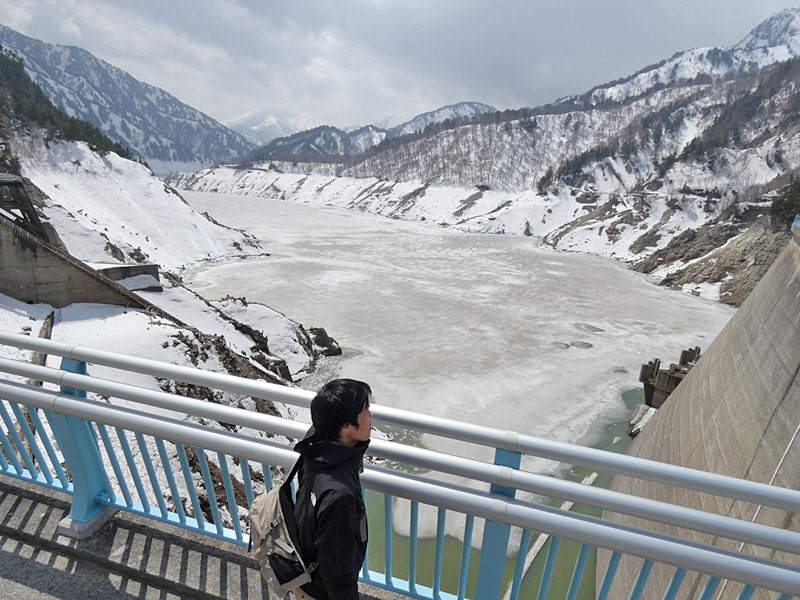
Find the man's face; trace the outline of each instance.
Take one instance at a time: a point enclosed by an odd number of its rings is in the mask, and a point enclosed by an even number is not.
[[[369,409],[369,402],[359,414],[357,419],[358,425],[356,426],[349,424],[342,428],[340,437],[340,441],[346,445],[352,446],[359,442],[368,441],[370,438],[372,428],[371,423],[373,416]]]

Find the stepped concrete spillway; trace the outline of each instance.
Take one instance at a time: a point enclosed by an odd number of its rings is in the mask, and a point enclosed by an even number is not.
[[[800,388],[800,247],[797,242],[800,233],[796,224],[793,228],[794,238],[781,253],[765,276],[651,422],[633,442],[626,453],[631,455],[794,489],[800,489]],[[800,531],[800,515],[781,510],[731,500],[617,475],[610,486],[617,491],[678,504],[782,528]],[[677,529],[607,512],[605,516],[625,524],[642,527],[668,534],[678,534]],[[678,598],[697,598],[706,579],[689,572],[681,587]],[[795,555],[748,545],[743,551],[783,562],[797,564],[800,559]],[[623,557],[617,579],[633,582],[642,561],[633,557]],[[665,589],[674,570],[658,564],[653,570],[648,585],[654,589]],[[693,540],[739,551],[741,542],[695,533]],[[603,575],[610,553],[604,551],[599,556],[597,573],[598,583]],[[721,597],[733,599],[740,588],[739,584],[727,586]]]

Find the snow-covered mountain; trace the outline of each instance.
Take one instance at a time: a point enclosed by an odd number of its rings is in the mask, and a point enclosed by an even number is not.
[[[765,21],[734,48],[691,50],[624,80],[598,87],[586,94],[543,107],[480,115],[427,128],[423,133],[387,141],[350,161],[271,161],[252,169],[212,169],[171,179],[174,185],[197,190],[214,190],[344,206],[394,217],[425,220],[472,231],[534,235],[556,248],[597,253],[622,260],[675,286],[738,304],[743,294],[734,288],[740,277],[752,282],[752,273],[744,275],[742,268],[769,266],[768,259],[753,259],[762,249],[777,247],[778,230],[789,225],[769,219],[772,198],[800,169],[800,58],[796,58],[800,10],[789,9]]]
[[[427,126],[440,123],[453,119],[465,118],[480,114],[497,112],[496,108],[489,105],[477,102],[461,102],[456,104],[444,106],[435,110],[418,115],[406,122],[391,128],[387,130],[387,137],[394,138],[424,131]]]
[[[92,123],[113,140],[128,148],[136,155],[146,160],[156,172],[163,173],[198,168],[220,162],[244,157],[255,145],[201,112],[183,103],[163,90],[137,80],[127,73],[76,47],[49,44],[23,35],[0,24],[0,46],[10,50],[23,60],[27,72],[54,104],[70,115]]]
[[[323,125],[309,130],[299,132],[287,137],[275,139],[266,146],[255,151],[249,156],[249,160],[264,160],[269,157],[279,157],[287,159],[292,159],[296,158],[304,161],[325,159],[329,157],[355,156],[376,145],[386,137],[386,132],[371,126],[366,126],[353,131],[347,132],[332,126]]]
[[[426,127],[452,120],[465,118],[496,111],[495,107],[475,102],[462,102],[421,114],[406,122],[389,129],[383,129],[375,125],[371,125],[345,130],[325,125],[273,140],[263,148],[259,149],[250,155],[250,160],[285,159],[308,161],[331,158],[335,160],[337,156],[351,157],[359,155],[376,146],[386,139],[391,139],[422,132]]]
[[[760,24],[736,45],[727,48],[719,47],[699,48],[677,53],[668,59],[640,70],[632,76],[597,87],[582,96],[565,98],[563,102],[585,101],[592,105],[597,105],[607,101],[620,102],[647,92],[661,86],[668,86],[680,81],[692,81],[705,82],[709,77],[720,78],[754,72],[759,69],[800,55],[800,8],[788,8],[780,11]]]
[[[268,109],[224,123],[231,129],[239,133],[254,145],[259,147],[268,144],[275,139],[289,136],[301,129],[307,128],[294,125],[295,119],[285,111],[277,111]]]

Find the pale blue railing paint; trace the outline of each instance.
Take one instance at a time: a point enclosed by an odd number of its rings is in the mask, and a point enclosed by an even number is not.
[[[721,581],[719,577],[711,576],[708,580],[698,600],[711,600],[715,592]]]
[[[648,579],[653,566],[653,561],[649,560],[644,560],[642,564],[628,600],[639,600],[641,597]]]
[[[746,585],[742,589],[738,595],[736,600],[750,600],[754,593],[756,588],[752,586]]]
[[[546,600],[549,589],[553,571],[555,566],[557,556],[560,544],[560,538],[553,535],[550,539],[550,544],[538,593],[537,600]]]
[[[596,600],[606,600],[610,591],[612,585],[621,559],[621,553],[616,551],[611,554],[598,595]]]
[[[517,553],[517,557],[514,574],[512,580],[512,585],[509,600],[517,600],[519,596],[523,574],[524,574],[524,566],[527,555],[527,550],[529,546],[532,533],[531,531],[526,529],[522,533],[519,547]]]
[[[575,565],[566,598],[566,600],[575,600],[580,586],[591,547],[587,544],[582,544]]]
[[[675,572],[665,593],[662,600],[674,600],[686,574],[686,569],[678,568]]]
[[[419,503],[412,500],[410,508],[410,532],[409,555],[409,591],[415,594],[416,590],[417,557],[418,547],[418,523]]]
[[[389,495],[384,495],[384,565],[385,583],[390,586],[392,577],[392,534],[393,530],[392,523],[392,497]]]
[[[446,509],[439,508],[437,514],[436,544],[434,566],[433,593],[433,598],[440,598],[441,584],[443,561],[443,555],[445,536]]]
[[[44,412],[57,446],[50,444],[45,426],[34,409],[27,409],[30,427],[21,407],[12,401],[0,402],[0,416],[7,429],[0,428],[0,472],[74,494],[70,517],[77,521],[85,521],[104,508],[110,506],[245,546],[249,540],[240,520],[236,494],[228,464],[229,455],[213,450],[224,493],[217,498],[206,449],[192,446],[190,453],[182,444],[114,427],[123,461],[118,455],[105,424]],[[468,597],[468,581],[475,516],[465,514],[464,541],[461,546],[459,568],[452,591],[442,590],[447,509],[438,506],[437,514],[432,587],[423,586],[417,580],[419,503],[412,500],[410,506],[409,564],[405,572],[395,574],[393,541],[392,496],[384,495],[384,572],[373,572],[366,557],[360,577],[363,581],[421,599],[461,600]],[[485,519],[476,587],[473,597],[479,600],[498,598],[501,594],[510,527]],[[533,533],[525,528],[522,533],[510,585],[509,599],[518,600],[524,577],[525,559]],[[548,596],[561,542],[559,537],[551,536],[537,598],[544,600]],[[582,543],[565,598],[575,600],[582,582],[591,546]],[[613,583],[622,554],[613,551],[597,595],[597,600],[606,600]],[[170,463],[170,453],[177,458],[191,507],[184,507],[180,501],[170,508],[165,499],[165,488],[170,498],[180,498],[178,481]],[[654,562],[645,559],[629,595],[630,600],[641,598]],[[249,462],[240,458],[241,479],[247,504],[251,503],[255,495]],[[518,470],[521,457],[519,453],[496,449],[495,464]],[[664,600],[674,599],[686,574],[685,569],[677,568],[663,596]],[[204,514],[193,476],[193,464],[199,468],[206,494],[208,514]],[[721,581],[718,577],[709,577],[699,600],[711,600]],[[78,373],[85,372],[85,363],[64,358],[61,368]],[[271,466],[261,463],[261,474],[266,488],[272,486]],[[491,493],[513,498],[515,490],[492,484]],[[756,588],[743,586],[738,596],[740,600],[749,600]],[[73,481],[69,482],[58,458],[58,451],[65,458]],[[85,398],[84,391],[63,387],[62,393]],[[130,435],[135,440],[141,463],[135,460]],[[787,600],[791,597],[782,593],[778,600]],[[650,590],[646,597],[655,597],[656,591]],[[106,470],[103,454],[111,469]],[[138,498],[132,496],[131,483]]]
[[[511,527],[504,524],[488,521],[485,526],[481,547],[490,550],[481,553],[477,579],[476,598],[495,598],[499,596],[505,563],[506,553]],[[513,469],[519,469],[521,462],[521,453],[496,448],[494,464],[509,467]],[[489,492],[510,498],[515,498],[516,489],[492,484]]]

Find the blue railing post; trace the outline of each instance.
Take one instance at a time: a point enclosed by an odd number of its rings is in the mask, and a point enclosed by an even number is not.
[[[487,598],[499,598],[507,549],[511,526],[486,520],[482,541],[475,596],[480,599]],[[495,456],[494,464],[519,469],[521,460],[521,454],[497,448]],[[491,484],[490,493],[514,498],[516,489],[503,487],[496,484]]]
[[[102,526],[116,511],[103,502],[113,497],[95,436],[88,422],[81,419],[52,413],[48,411],[46,415],[70,473],[73,486],[72,506],[69,515],[59,523],[58,532],[63,535],[80,538],[89,536]],[[86,375],[86,363],[65,358],[61,362],[62,370]],[[82,398],[86,397],[85,391],[62,386],[61,393]]]

